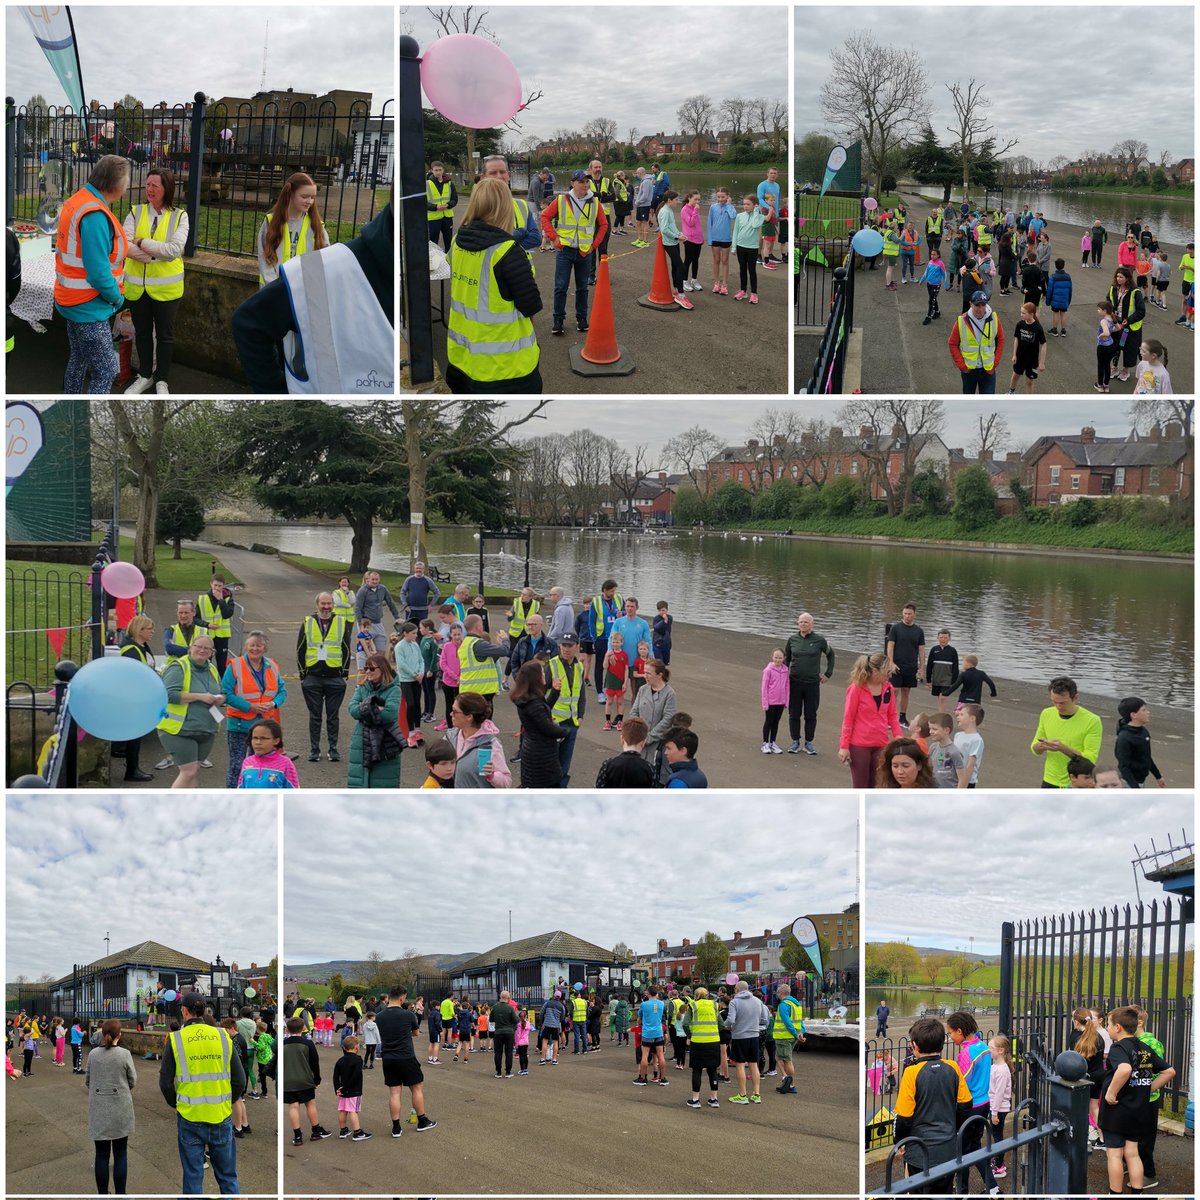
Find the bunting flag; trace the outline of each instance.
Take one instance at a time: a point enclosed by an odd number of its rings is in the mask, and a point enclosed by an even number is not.
[[[854,221],[853,218],[848,217],[846,219],[845,217],[846,229],[853,229],[854,225]]]
[[[798,228],[803,228],[806,223],[807,218],[802,216],[798,218]]]
[[[818,246],[813,246],[806,256],[807,260],[813,261],[825,266],[830,265],[822,252]]]
[[[826,217],[823,221],[823,228],[827,231],[829,227],[830,223],[830,219]]]
[[[61,657],[62,651],[69,631],[67,627],[53,628],[45,630],[46,635],[52,649],[56,657]]]
[[[26,6],[21,9],[50,65],[63,88],[70,108],[77,114],[84,110],[84,95],[78,49],[69,6]]]

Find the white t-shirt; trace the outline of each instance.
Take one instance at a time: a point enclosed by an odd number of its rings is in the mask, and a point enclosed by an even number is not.
[[[964,765],[971,756],[975,755],[975,761],[971,776],[968,782],[973,785],[977,782],[984,749],[984,742],[979,732],[971,733],[960,731],[955,734],[954,743],[962,753]]]

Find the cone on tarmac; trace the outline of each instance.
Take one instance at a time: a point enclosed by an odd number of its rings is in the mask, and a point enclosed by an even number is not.
[[[584,376],[629,375],[636,369],[631,359],[617,343],[607,253],[600,256],[587,337],[583,348],[572,347],[569,353],[572,371]]]
[[[660,311],[676,311],[680,308],[675,301],[661,233],[656,239],[654,271],[649,295],[637,299],[639,305]]]

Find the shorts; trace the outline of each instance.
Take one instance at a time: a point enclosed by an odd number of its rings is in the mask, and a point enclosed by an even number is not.
[[[757,1063],[760,1043],[758,1037],[733,1039],[730,1043],[729,1056],[730,1060],[736,1063]]]
[[[714,248],[730,248],[733,242],[729,241],[713,241],[709,244]]]
[[[605,687],[605,695],[610,697],[617,698],[624,695],[625,689],[623,688],[611,688]]]
[[[655,1049],[661,1049],[665,1047],[665,1038],[658,1038],[656,1039],[643,1040],[641,1044],[642,1049],[648,1049],[652,1055]]]
[[[910,664],[898,664],[890,680],[894,687],[914,688],[919,686],[916,663]]]
[[[1102,1137],[1106,1149],[1114,1148],[1119,1149],[1123,1148],[1128,1141],[1138,1141],[1136,1137],[1111,1130],[1101,1129]]]
[[[423,1073],[415,1057],[411,1058],[399,1058],[383,1059],[382,1062],[385,1085],[389,1087],[412,1086],[423,1082]]]
[[[353,1097],[340,1096],[338,1099],[337,1112],[357,1113],[361,1112],[362,1102],[362,1096],[351,1096]]]
[[[1038,368],[1034,365],[1022,365],[1019,361],[1013,369],[1015,374],[1019,376],[1024,376],[1032,380],[1036,380],[1038,376]]]
[[[289,1104],[297,1103],[304,1104],[309,1102],[315,1100],[315,1088],[307,1088],[294,1091],[285,1091],[283,1095],[284,1103]]]
[[[442,1022],[440,1016],[436,1015],[431,1015],[427,1021],[430,1040],[435,1042],[440,1037],[442,1030]]]
[[[215,742],[215,732],[202,735],[171,733],[159,730],[158,736],[165,752],[173,757],[177,766],[195,763],[208,759]]]
[[[1158,279],[1154,281],[1155,288],[1160,292],[1166,292],[1169,287],[1169,280]]]
[[[793,1040],[775,1040],[776,1059],[788,1061],[792,1060],[794,1044]]]
[[[639,205],[636,209],[636,220],[640,222],[645,222],[649,220],[650,206],[648,205]]]
[[[595,651],[594,643],[590,641],[581,641],[579,644],[580,652],[581,654],[594,655]]]
[[[765,240],[774,240],[777,235],[776,225],[771,222],[765,221],[761,227],[760,232],[761,237]]]
[[[953,689],[948,685],[931,685],[931,694],[936,697],[941,696],[946,696],[951,695]]]

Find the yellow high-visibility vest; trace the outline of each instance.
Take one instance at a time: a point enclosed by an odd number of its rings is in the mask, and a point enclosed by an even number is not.
[[[994,369],[996,349],[996,318],[993,312],[985,320],[981,337],[976,335],[974,326],[963,313],[958,319],[960,353],[969,370],[982,366],[990,372]]]
[[[712,999],[694,999],[689,1030],[690,1040],[695,1044],[715,1043],[720,1041],[716,1007]]]
[[[431,178],[427,180],[427,194],[428,202],[433,204],[444,203],[449,204],[451,181],[444,178],[440,187],[435,180]],[[439,210],[431,209],[427,211],[428,221],[433,222],[445,219],[453,220],[453,211],[447,208],[446,210]]]
[[[485,695],[496,694],[500,690],[494,660],[480,658],[475,655],[474,644],[482,640],[476,636],[466,636],[459,645],[458,654],[460,668],[459,691]]]
[[[550,660],[549,665],[552,689],[557,690],[559,694],[552,710],[552,719],[558,723],[568,723],[576,726],[580,725],[579,710],[579,698],[584,685],[584,673],[582,665],[576,660],[569,664],[557,656]]]
[[[140,298],[144,290],[152,299],[164,301],[180,299],[184,292],[184,262],[182,255],[176,258],[143,263],[131,257],[127,258],[125,264],[125,298],[131,301]],[[151,235],[149,204],[134,207],[135,221],[134,238],[151,238],[156,241],[167,242],[175,235],[183,210],[172,208],[161,214]]]
[[[209,635],[215,639],[220,638],[228,639],[231,635],[231,618],[222,616],[219,605],[209,592],[198,595],[197,602],[197,607],[200,617],[207,626]]]
[[[187,1121],[206,1124],[219,1124],[232,1116],[231,1080],[232,1042],[227,1031],[196,1021],[171,1034],[175,1063],[176,1111]]]
[[[165,714],[155,727],[160,731],[175,734],[179,732],[187,713],[188,703],[181,701],[175,704],[167,703]],[[192,674],[193,664],[189,655],[172,660],[182,665],[182,681],[181,692],[192,692]],[[215,694],[221,692],[221,685],[214,666],[211,661],[202,668],[195,668],[207,674],[213,683],[212,691]]]
[[[452,261],[451,299],[447,335],[447,360],[472,379],[482,381],[518,378],[530,374],[540,362],[540,352],[532,321],[501,295],[495,274],[497,264],[517,246],[512,240],[489,246],[481,251],[467,251],[456,243]]]
[[[558,217],[555,223],[560,243],[564,247],[574,247],[583,252],[589,251],[594,243],[598,221],[598,201],[594,193],[590,193],[578,209],[572,201],[574,195],[568,192],[559,197],[558,206]]]
[[[333,616],[327,633],[323,634],[316,616],[310,615],[305,618],[304,626],[306,646],[305,653],[305,666],[310,667],[321,661],[320,648],[325,647],[324,660],[329,667],[340,668],[343,664],[342,644],[345,628],[345,619],[337,615]]]

